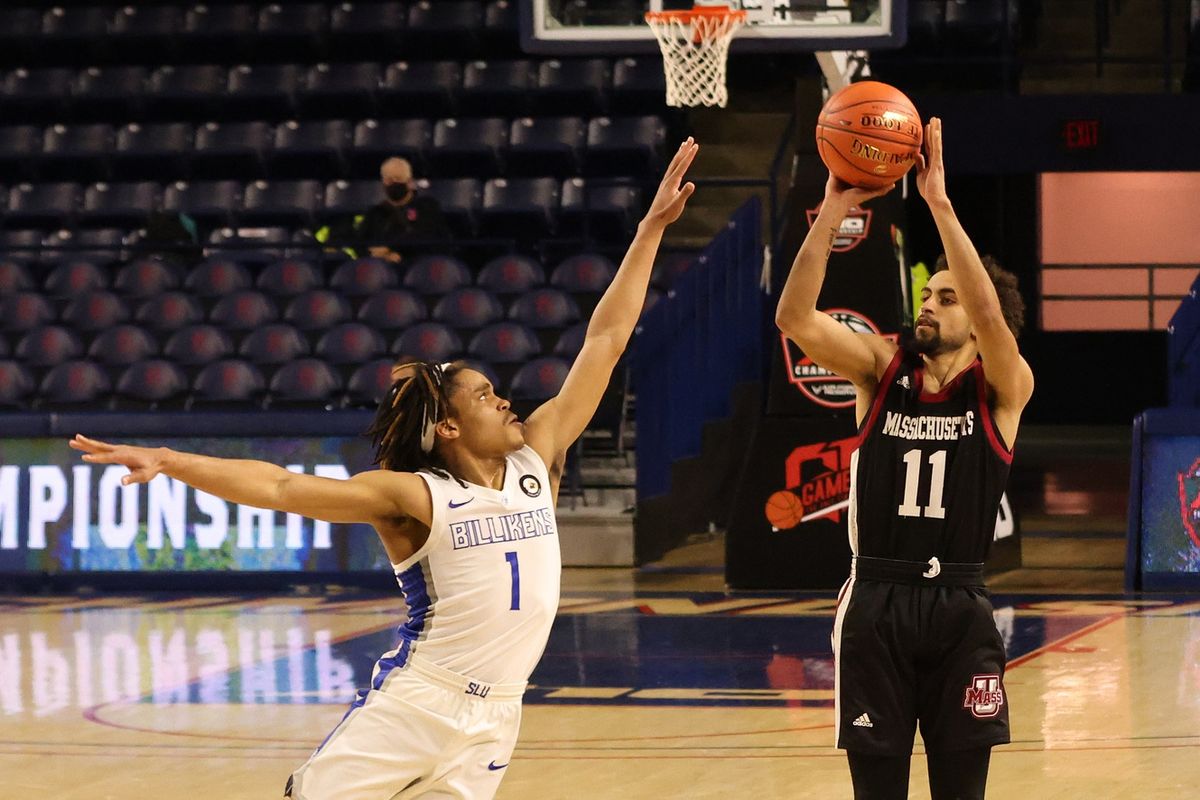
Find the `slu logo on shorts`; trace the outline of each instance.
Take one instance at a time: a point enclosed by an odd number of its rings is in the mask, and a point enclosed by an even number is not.
[[[963,707],[970,710],[976,718],[986,718],[995,717],[999,712],[1004,702],[1003,692],[1001,688],[999,675],[994,674],[973,676],[971,684],[966,688]]]

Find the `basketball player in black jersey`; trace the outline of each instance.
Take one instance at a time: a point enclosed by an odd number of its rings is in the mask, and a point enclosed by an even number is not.
[[[926,155],[920,158],[916,186],[933,214],[945,251],[946,270],[935,272],[925,288],[912,342],[903,348],[877,335],[855,333],[816,308],[833,240],[848,209],[888,192],[853,189],[830,176],[822,206],[796,258],[778,306],[777,324],[816,363],[853,382],[857,394],[858,446],[852,456],[849,528],[853,558],[850,578],[842,590],[833,635],[836,669],[837,746],[847,751],[856,800],[906,798],[914,731],[918,721],[926,751],[933,800],[984,798],[991,746],[1009,742],[1008,697],[1003,684],[1005,654],[982,577],[1022,412],[1033,391],[1033,374],[1019,352],[1016,339],[1024,309],[1013,276],[978,255],[954,213],[945,189],[941,120],[932,118],[925,130]]]

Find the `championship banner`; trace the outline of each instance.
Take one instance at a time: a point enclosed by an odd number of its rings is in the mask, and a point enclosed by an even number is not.
[[[225,501],[162,475],[145,484],[120,485],[128,470],[121,465],[87,465],[62,437],[32,439],[0,439],[0,574],[153,573],[255,572],[330,573],[392,571],[387,558],[371,526],[333,524]],[[280,465],[293,472],[340,479],[372,467],[371,443],[361,437],[230,438],[122,440],[123,444],[158,446],[222,457],[261,460]]]
[[[836,589],[848,578],[851,553],[848,536],[848,514],[850,490],[850,458],[857,441],[856,430],[851,416],[824,418],[763,418],[756,429],[735,498],[726,540],[726,580],[735,589]],[[1020,567],[1020,526],[1005,495],[998,513],[994,540],[987,566],[989,573]]]

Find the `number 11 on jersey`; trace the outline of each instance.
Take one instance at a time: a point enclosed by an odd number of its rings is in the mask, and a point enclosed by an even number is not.
[[[902,502],[898,508],[898,515],[906,517],[922,517],[944,519],[943,494],[946,468],[947,450],[939,450],[929,454],[928,461],[932,469],[928,503],[923,508],[917,504],[917,498],[922,468],[922,450],[913,449],[904,454],[903,460],[906,466],[905,482]]]
[[[511,572],[511,601],[510,610],[520,610],[520,584],[518,555],[515,551],[505,552],[505,559],[509,563]]]

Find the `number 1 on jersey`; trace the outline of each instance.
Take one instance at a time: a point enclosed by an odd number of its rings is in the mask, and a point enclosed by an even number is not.
[[[515,551],[505,552],[505,558],[510,565],[512,582],[511,585],[511,601],[510,610],[520,610],[520,585],[518,556]]]
[[[907,452],[903,458],[906,468],[905,482],[902,502],[898,509],[899,515],[907,517],[922,517],[922,510],[926,518],[945,519],[943,496],[947,454],[947,450],[938,450],[929,455],[928,460],[932,468],[932,475],[928,503],[923,509],[917,503],[917,496],[920,482],[922,465],[922,453],[920,449],[914,449]]]

